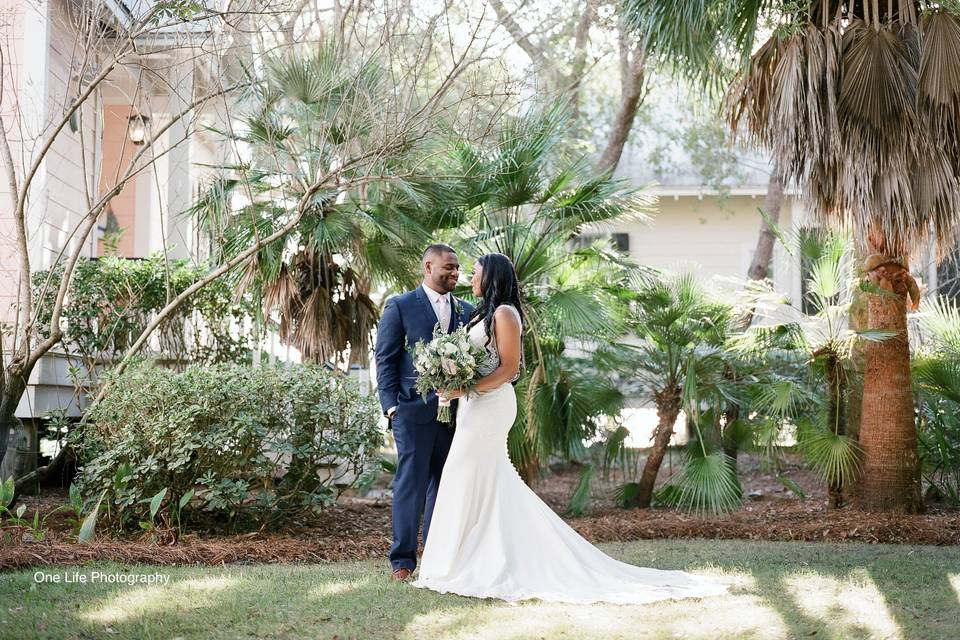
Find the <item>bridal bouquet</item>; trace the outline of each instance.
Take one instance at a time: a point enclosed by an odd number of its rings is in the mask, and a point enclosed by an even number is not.
[[[415,368],[419,374],[415,387],[425,400],[430,390],[470,389],[478,379],[477,368],[481,363],[485,352],[470,341],[466,327],[462,326],[449,334],[443,333],[437,325],[431,342],[420,342],[415,345],[412,354]],[[450,422],[451,418],[449,403],[440,403],[437,419],[442,422]]]

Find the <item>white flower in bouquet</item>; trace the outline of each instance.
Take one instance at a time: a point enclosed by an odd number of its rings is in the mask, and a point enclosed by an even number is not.
[[[413,348],[413,358],[415,367],[419,375],[415,385],[425,402],[429,392],[456,389],[471,389],[477,381],[476,365],[484,354],[482,349],[472,344],[465,327],[461,327],[447,335],[436,328],[432,342],[418,342]],[[438,412],[438,421],[449,422],[451,418],[449,405],[440,405]]]

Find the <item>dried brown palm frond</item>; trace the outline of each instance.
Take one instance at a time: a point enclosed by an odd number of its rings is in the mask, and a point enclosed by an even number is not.
[[[295,316],[302,305],[302,300],[298,286],[286,263],[280,266],[277,278],[264,286],[263,297],[263,311],[264,317],[269,317],[274,308],[278,311],[280,322],[279,332],[281,337],[289,335],[291,318]]]
[[[918,23],[915,3],[898,2],[895,11],[874,2],[838,4],[820,1],[804,22],[788,32],[778,31],[758,49],[727,95],[732,128],[744,127],[755,141],[770,149],[788,177],[802,186],[812,214],[822,222],[850,226],[861,244],[891,255],[905,255],[932,234],[942,252],[952,248],[960,218],[960,20],[940,8],[929,13]]]
[[[918,96],[920,112],[929,127],[931,138],[940,142],[945,152],[954,162],[953,171],[957,170],[956,164],[960,155],[960,133],[958,129],[958,117],[960,113],[960,23],[954,17],[938,12],[929,16],[923,23],[924,38],[921,53],[918,83]]]
[[[280,316],[280,340],[297,347],[305,360],[317,362],[341,361],[349,352],[349,363],[364,363],[369,349],[369,340],[379,315],[378,309],[369,296],[370,280],[351,268],[340,265],[330,254],[307,249],[294,254],[288,266],[281,267],[281,276],[268,291],[271,296],[271,310],[276,308]]]
[[[237,285],[235,295],[236,300],[240,299],[244,293],[254,288],[260,277],[262,266],[258,253],[254,255],[247,263],[243,270]]]
[[[295,320],[295,328],[290,341],[300,350],[304,360],[315,361],[321,361],[326,360],[330,351],[330,343],[334,342],[333,333],[335,321],[330,291],[322,287],[318,287],[305,299],[301,314]]]

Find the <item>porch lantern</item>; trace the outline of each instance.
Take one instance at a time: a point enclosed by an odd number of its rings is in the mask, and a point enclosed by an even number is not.
[[[145,143],[146,133],[146,124],[149,120],[149,118],[138,113],[134,115],[129,116],[129,121],[128,134],[132,143],[136,145],[142,145]]]

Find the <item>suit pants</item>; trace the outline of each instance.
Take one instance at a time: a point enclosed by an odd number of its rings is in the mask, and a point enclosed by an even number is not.
[[[398,459],[393,488],[392,516],[393,522],[393,541],[390,551],[390,560],[393,571],[400,568],[414,569],[417,562],[416,556],[422,519],[423,540],[426,541],[441,475],[453,439],[453,431],[450,425],[435,420],[429,423],[419,424],[405,420],[402,416],[396,415],[391,423],[398,454]]]

